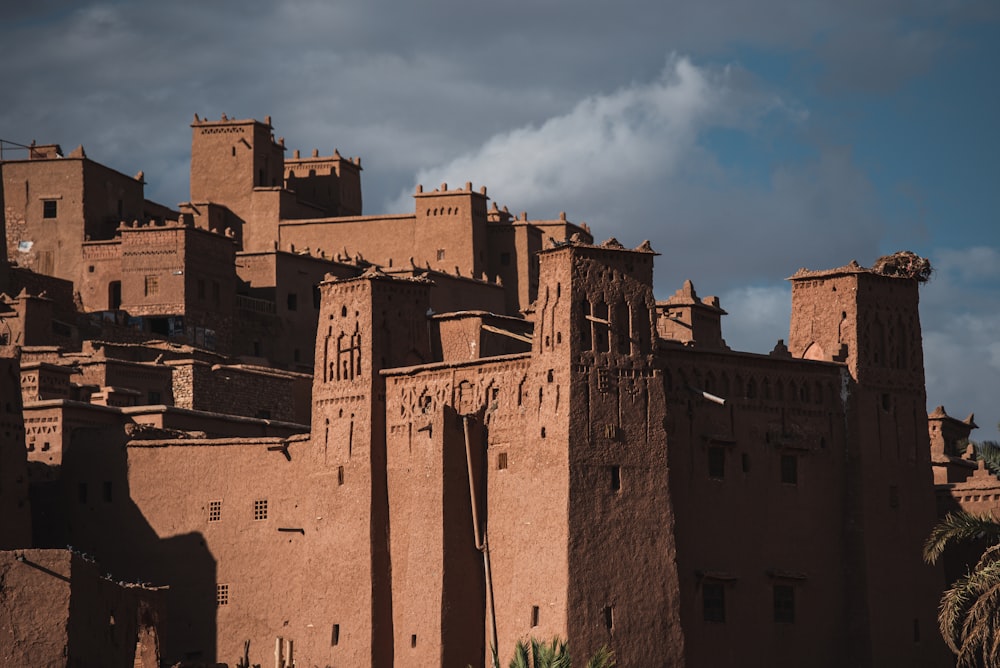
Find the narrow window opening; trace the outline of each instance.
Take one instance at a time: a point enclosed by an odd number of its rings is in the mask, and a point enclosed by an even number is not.
[[[725,451],[722,447],[716,446],[708,447],[708,477],[715,479],[723,479],[725,476]]]
[[[891,399],[890,394],[884,392],[881,396],[882,409],[887,412],[891,410]]]
[[[542,439],[546,438],[546,432],[545,427],[542,427],[541,430],[540,435]]]
[[[774,621],[780,623],[793,623],[795,620],[795,593],[794,588],[790,585],[780,585],[774,585],[773,592],[773,605]]]
[[[613,492],[619,492],[621,489],[621,467],[617,465],[610,467],[611,481],[611,488]]]
[[[340,633],[340,624],[333,624],[332,628],[331,645],[336,647],[339,643]]]
[[[418,635],[415,634],[411,635],[411,648],[415,648],[417,645],[417,636]]]
[[[508,468],[508,452],[500,452],[497,456],[497,470],[504,470]]]
[[[797,483],[797,463],[798,459],[796,455],[781,455],[781,483],[796,485]]]
[[[710,622],[725,622],[725,588],[724,584],[716,582],[709,582],[702,585],[703,620]]]
[[[604,606],[604,618],[605,626],[607,630],[612,631],[614,626],[614,610],[612,605]]]
[[[297,310],[297,294],[293,293],[289,293],[287,296],[286,301],[287,308],[289,311],[293,311]]]
[[[441,261],[445,259],[445,250],[443,249],[437,249],[437,251],[436,256],[438,261]]]
[[[344,466],[339,466],[338,469],[337,480],[338,478],[338,485],[343,485],[345,477],[344,470]]]
[[[742,471],[747,474],[750,470],[750,458],[748,453],[742,453],[741,458]]]
[[[531,626],[536,628],[539,624],[539,606],[532,606],[531,613]]]

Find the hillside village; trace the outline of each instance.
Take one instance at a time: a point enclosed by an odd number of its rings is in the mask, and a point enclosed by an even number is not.
[[[193,117],[190,201],[168,206],[145,200],[143,172],[130,176],[57,145],[27,145],[2,155],[0,305],[0,664],[96,666],[484,666],[494,646],[505,657],[519,639],[563,637],[580,656],[611,647],[620,666],[942,666],[951,657],[937,631],[936,610],[946,571],[923,564],[920,548],[937,518],[954,509],[982,511],[1000,507],[1000,483],[966,448],[975,418],[957,419],[940,407],[928,415],[918,300],[929,265],[909,254],[818,270],[789,268],[793,304],[788,336],[765,355],[731,350],[722,333],[723,305],[687,281],[666,299],[653,296],[653,261],[669,263],[675,250],[619,240],[566,219],[536,220],[513,214],[472,184],[416,187],[411,213],[364,215],[360,158],[287,150],[270,121]]]

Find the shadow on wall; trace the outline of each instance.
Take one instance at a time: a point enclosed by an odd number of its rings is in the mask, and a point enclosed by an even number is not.
[[[162,592],[162,613],[159,626],[161,661],[166,666],[182,661],[213,662],[216,655],[216,615],[217,597],[216,564],[200,532],[160,538],[131,499],[127,471],[126,435],[122,427],[80,428],[73,431],[64,450],[62,467],[50,467],[34,462],[31,470],[34,537],[36,547],[64,548],[68,545],[94,557],[102,570],[119,580],[169,588]]]

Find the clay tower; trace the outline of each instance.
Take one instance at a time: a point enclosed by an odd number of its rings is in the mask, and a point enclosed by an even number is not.
[[[371,630],[367,641],[338,646],[338,657],[346,665],[392,666],[392,616],[386,469],[385,381],[379,372],[383,369],[422,363],[430,359],[426,320],[431,282],[420,279],[397,279],[372,268],[358,278],[321,282],[321,304],[317,336],[313,390],[312,440],[327,471],[336,471],[337,486],[343,488],[342,503],[338,506],[340,529],[331,558],[338,569],[336,617],[350,620],[358,628]]]
[[[829,271],[798,271],[792,278],[792,312],[788,351],[795,357],[845,363],[847,373],[841,391],[849,421],[847,494],[848,502],[846,531],[850,606],[856,634],[849,643],[859,665],[921,665],[920,635],[937,633],[933,617],[914,617],[914,610],[935,610],[937,591],[920,558],[921,547],[935,521],[919,310],[918,279],[876,272],[854,263]],[[897,653],[900,647],[913,647],[913,653],[904,658]],[[882,590],[897,592],[893,597],[878,595]]]
[[[539,291],[533,310],[535,333],[526,397],[525,445],[522,452],[512,444],[509,457],[530,459],[520,480],[490,486],[490,532],[510,537],[510,542],[495,549],[499,647],[511,647],[520,636],[564,636],[579,655],[588,655],[607,643],[622,665],[672,665],[682,657],[672,512],[669,501],[662,379],[652,365],[653,322],[652,268],[654,254],[646,244],[632,251],[611,240],[600,246],[568,243],[540,252]]]

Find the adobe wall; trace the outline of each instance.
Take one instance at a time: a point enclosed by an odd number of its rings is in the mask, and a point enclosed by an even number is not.
[[[3,519],[0,534],[0,549],[31,547],[31,515],[27,461],[24,445],[25,430],[19,389],[20,377],[17,349],[12,346],[0,346],[0,515]]]
[[[381,265],[387,270],[401,266],[408,267],[411,256],[420,266],[424,266],[424,258],[416,252],[418,247],[415,224],[415,217],[412,213],[386,216],[360,216],[331,219],[297,220],[282,220],[280,224],[280,248],[309,249],[313,252],[323,252],[328,256],[342,262],[358,257]]]
[[[159,665],[156,630],[156,593],[136,587],[125,587],[101,577],[98,564],[68,550],[33,549],[0,552],[0,581],[5,582],[0,594],[0,662],[4,665],[96,665],[124,668],[152,668]]]
[[[298,403],[304,396],[298,388],[311,386],[311,376],[261,367],[238,365],[213,365],[193,360],[165,362],[173,372],[173,390],[174,402],[178,407],[227,414],[291,422],[299,422],[304,417],[308,418],[308,408]]]
[[[6,219],[7,255],[15,259],[20,267],[74,281],[79,274],[80,261],[79,248],[85,237],[84,224],[84,198],[83,159],[63,158],[55,160],[8,161],[3,164],[3,182]],[[55,218],[44,218],[44,204],[46,200],[56,202]]]
[[[528,352],[531,348],[531,323],[519,318],[506,317],[482,311],[466,311],[455,313],[446,313],[432,316],[429,325],[431,329],[435,361],[460,362]]]
[[[660,351],[667,412],[671,493],[675,511],[681,607],[689,665],[741,665],[748,654],[778,665],[793,665],[803,656],[810,656],[816,665],[843,666],[846,660],[841,639],[849,637],[850,619],[843,571],[847,558],[843,535],[846,494],[844,450],[847,441],[841,367],[754,355],[718,353],[676,348]],[[793,588],[794,622],[777,622],[773,616],[775,586]],[[703,607],[706,586],[722,586],[724,622],[713,618]],[[703,396],[703,391],[726,401],[722,406]],[[721,531],[706,531],[704,527],[726,527]],[[825,647],[822,656],[815,654],[814,647]],[[830,531],[816,532],[815,526],[829,527]]]
[[[294,193],[299,199],[325,211],[322,215],[333,216],[360,216],[362,212],[362,195],[360,179],[361,162],[359,157],[344,159],[335,148],[333,155],[320,157],[317,150],[313,151],[312,157],[301,158],[297,149],[291,158],[286,158],[284,162],[286,188]]]
[[[120,221],[147,220],[143,176],[141,172],[135,177],[129,177],[94,161],[83,160],[83,187],[85,194],[83,205],[83,216],[85,221],[84,240],[110,239],[115,236]]]
[[[81,247],[83,269],[77,285],[84,311],[98,311],[113,310],[121,306],[122,258],[121,239],[84,242]]]

